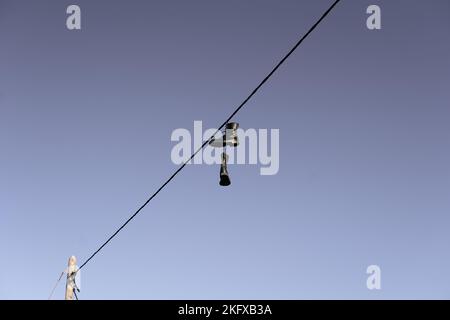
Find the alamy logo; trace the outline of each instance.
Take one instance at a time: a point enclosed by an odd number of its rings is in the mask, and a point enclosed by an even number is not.
[[[380,30],[381,28],[381,8],[377,5],[371,5],[367,8],[366,13],[371,15],[366,19],[366,25],[369,30]]]
[[[81,10],[79,6],[77,5],[71,5],[67,7],[66,12],[69,15],[66,20],[66,26],[68,30],[81,30]]]
[[[239,128],[235,131],[239,139],[239,144],[236,143],[235,147],[228,152],[227,161],[228,164],[243,164],[260,165],[260,175],[274,175],[278,173],[279,169],[279,129],[271,129],[269,134],[268,129],[248,129],[244,130]],[[179,165],[187,161],[193,152],[200,148],[205,141],[213,141],[214,139],[220,143],[223,141],[222,133],[213,128],[203,131],[202,121],[194,121],[194,125],[193,136],[188,129],[180,128],[174,130],[171,135],[171,140],[178,143],[172,148],[171,155],[171,159],[174,164]],[[196,155],[188,164],[206,164],[208,165],[221,164],[222,160],[222,148],[216,148],[209,145]],[[231,142],[225,140],[223,144],[228,144]]]
[[[368,266],[366,271],[369,276],[366,281],[366,285],[369,290],[375,290],[373,289],[380,290],[381,288],[381,268],[377,265],[371,265],[369,266]]]

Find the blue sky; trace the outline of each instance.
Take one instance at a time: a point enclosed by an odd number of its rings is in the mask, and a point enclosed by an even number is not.
[[[218,166],[190,165],[83,270],[81,299],[337,299],[450,298],[449,256],[450,168],[450,90],[449,2],[444,0],[422,1],[365,1],[343,0],[236,118],[242,128],[280,129],[280,170],[276,176],[261,176],[257,165],[232,165],[229,169],[233,185],[226,189],[218,186]],[[65,23],[68,1],[0,1],[0,299],[46,299],[71,254],[82,262],[150,196],[177,167],[170,160],[172,130],[179,128],[193,129],[194,120],[201,120],[206,128],[218,126],[327,8],[332,1],[237,1],[176,0],[164,1],[75,1],[82,9],[82,31],[67,31]],[[382,9],[382,30],[371,31],[366,28],[366,7],[377,3]],[[381,291],[366,289],[366,266],[377,264],[382,269]],[[62,284],[55,291],[56,300],[65,297]]]

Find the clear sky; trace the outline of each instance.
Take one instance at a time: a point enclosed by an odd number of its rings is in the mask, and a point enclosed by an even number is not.
[[[450,212],[450,2],[446,0],[419,1],[343,0],[236,118],[242,128],[280,129],[280,171],[274,176],[260,176],[258,165],[230,165],[231,187],[218,187],[218,166],[188,165],[160,195],[82,270],[82,299],[273,299],[336,298],[383,299],[400,298],[450,298],[449,216]],[[122,224],[177,167],[171,161],[171,132],[177,128],[193,129],[194,120],[202,120],[206,129],[219,125],[327,8],[333,0],[172,0],[166,1],[0,0],[0,299],[46,299],[71,254],[82,263],[116,228]],[[66,7],[74,2],[82,8],[82,31],[69,31],[66,27]],[[375,3],[382,9],[382,30],[371,31],[366,28],[366,8]],[[366,289],[366,268],[373,264],[381,267],[381,291]],[[63,283],[55,291],[56,300],[64,297]]]

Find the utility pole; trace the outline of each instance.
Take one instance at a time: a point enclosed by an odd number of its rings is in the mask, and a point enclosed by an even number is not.
[[[66,283],[65,300],[74,300],[74,297],[78,300],[76,293],[76,290],[80,291],[77,284],[76,278],[77,274],[79,271],[78,267],[76,264],[77,260],[75,256],[71,256],[68,261],[68,266],[66,270],[67,278]]]

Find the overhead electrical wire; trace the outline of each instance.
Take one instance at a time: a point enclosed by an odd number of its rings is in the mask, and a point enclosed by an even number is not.
[[[51,299],[55,291],[65,272],[63,271],[60,275],[53,288],[48,298],[48,300],[52,300]]]
[[[149,202],[153,200],[172,180],[209,142],[214,137],[247,103],[269,79],[299,46],[325,18],[341,0],[336,0],[322,15],[306,33],[300,39],[294,46],[268,74],[248,96],[219,127],[216,132],[197,149],[165,182],[141,205],[114,233],[94,252],[88,257],[78,270],[82,269],[89,262],[132,220],[147,206]]]

